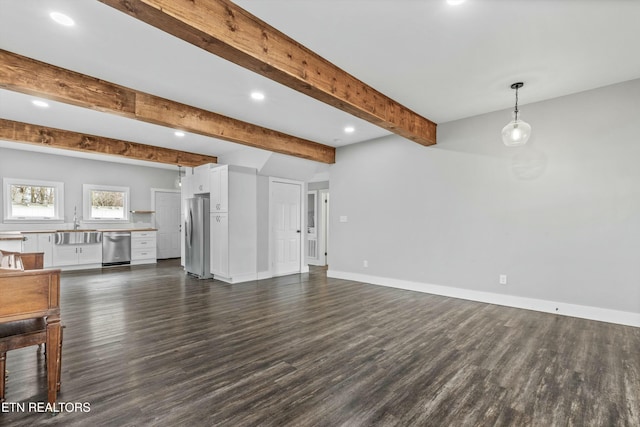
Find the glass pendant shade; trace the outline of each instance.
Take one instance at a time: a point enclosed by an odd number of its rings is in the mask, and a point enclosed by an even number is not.
[[[179,164],[178,169],[178,174],[174,182],[174,187],[176,188],[180,188],[182,185],[181,178],[182,176],[181,167]]]
[[[509,147],[520,146],[526,144],[531,134],[531,126],[526,122],[519,119],[518,100],[518,90],[523,87],[524,83],[520,82],[511,84],[510,88],[515,90],[515,108],[513,114],[513,120],[508,123],[502,130],[502,138],[505,145]]]
[[[510,147],[524,145],[528,140],[531,134],[531,127],[528,123],[523,121],[519,119],[514,119],[505,126],[502,130],[502,138],[505,145]]]

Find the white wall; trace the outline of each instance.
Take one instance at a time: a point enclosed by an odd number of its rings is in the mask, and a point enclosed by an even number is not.
[[[82,184],[92,184],[118,186],[126,186],[130,188],[130,209],[135,210],[147,210],[151,208],[151,188],[173,188],[178,171],[158,168],[84,159],[36,152],[0,148],[0,177],[31,179],[64,182],[64,214],[66,223],[71,223],[73,219],[74,206],[77,206],[78,217],[82,216]],[[6,224],[0,223],[0,230],[51,229],[51,224]],[[0,187],[0,198],[4,189]],[[61,228],[58,223],[54,228]]]
[[[438,127],[438,145],[426,148],[396,136],[340,148],[335,165],[331,166],[330,275],[468,298],[563,313],[640,326],[640,79],[553,100],[522,106],[522,118],[533,126],[532,138],[526,147],[508,148],[501,143],[500,130],[511,118],[508,110],[443,124]],[[509,276],[507,286],[497,283],[500,273]],[[338,222],[339,216],[348,216],[348,222]],[[363,267],[363,260],[368,260],[369,268]]]

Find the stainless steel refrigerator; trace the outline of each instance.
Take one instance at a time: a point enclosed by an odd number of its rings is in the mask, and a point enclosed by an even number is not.
[[[210,267],[210,245],[209,240],[210,232],[209,219],[210,215],[209,210],[209,199],[202,197],[187,199],[187,210],[185,218],[185,269],[187,273],[202,279],[211,278]]]

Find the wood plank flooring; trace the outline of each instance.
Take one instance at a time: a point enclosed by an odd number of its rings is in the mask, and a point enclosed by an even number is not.
[[[150,426],[640,426],[640,329],[327,278],[323,269],[315,268],[309,273],[235,285],[187,277],[175,261],[164,261],[155,266],[124,267],[63,274],[61,284],[64,336],[61,402],[89,402],[90,412],[63,412],[56,414],[10,412],[0,413],[1,426]],[[46,401],[44,357],[33,347],[8,353],[7,402]]]

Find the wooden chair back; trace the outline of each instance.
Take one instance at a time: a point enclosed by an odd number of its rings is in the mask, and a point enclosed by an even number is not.
[[[45,340],[47,351],[47,368],[48,402],[55,403],[60,380],[62,333],[60,319],[60,270],[0,270],[0,323],[8,336],[3,337],[0,367],[4,371],[5,351],[37,343],[42,341],[43,335],[41,327],[33,327],[37,322],[45,321]],[[20,332],[20,327],[31,324],[29,331]],[[1,375],[2,382],[0,391],[4,394],[4,375]],[[6,332],[16,329],[17,333]]]
[[[6,270],[0,270],[0,322],[5,322],[40,317],[59,317],[60,281],[60,270],[30,270],[26,271]]]

